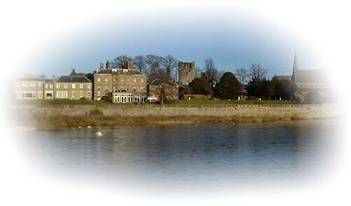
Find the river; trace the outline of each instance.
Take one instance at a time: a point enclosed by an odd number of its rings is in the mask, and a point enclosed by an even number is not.
[[[300,121],[265,123],[217,124],[211,124],[152,126],[130,126],[83,128],[71,128],[47,131],[26,131],[20,139],[20,146],[27,159],[34,160],[32,166],[42,172],[73,181],[82,182],[92,182],[112,186],[118,186],[130,184],[179,188],[212,188],[235,187],[253,185],[279,185],[284,184],[291,185],[309,182],[319,181],[331,168],[335,152],[335,122],[326,120]]]

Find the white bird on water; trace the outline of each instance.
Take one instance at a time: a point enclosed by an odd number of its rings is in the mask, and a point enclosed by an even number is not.
[[[103,134],[101,131],[97,131],[96,134],[96,135],[100,137],[104,135]]]

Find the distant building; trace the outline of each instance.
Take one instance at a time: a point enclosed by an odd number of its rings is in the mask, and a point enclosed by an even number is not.
[[[15,93],[16,99],[42,99],[44,98],[43,93],[43,88],[44,80],[40,78],[21,78],[15,81]]]
[[[54,89],[55,81],[52,79],[46,79],[44,80],[43,89],[43,95],[44,99],[54,99],[55,90]]]
[[[70,75],[66,76],[62,76],[58,78],[55,82],[54,86],[55,90],[55,98],[58,99],[70,99],[75,100],[82,99],[91,100],[92,98],[92,83],[88,78],[83,75]]]
[[[110,94],[109,93],[113,94],[112,93],[112,70],[111,70],[103,69],[105,70],[101,70],[96,73],[94,73],[94,100],[101,100],[102,97]]]
[[[326,80],[324,76],[323,77],[324,73],[320,70],[300,70],[297,60],[296,54],[294,58],[294,59],[292,79],[295,83],[298,88],[299,89],[304,92],[309,92],[313,90],[316,90],[325,89],[327,85],[326,84]]]
[[[182,86],[187,85],[192,81],[195,79],[196,75],[195,62],[183,62],[179,61],[178,64],[179,81],[179,85]]]
[[[154,79],[148,86],[148,99],[153,100],[154,100],[157,102],[161,102],[162,96],[163,94],[164,101],[174,101],[179,100],[179,85],[172,81],[167,81],[163,82],[158,79]]]
[[[146,75],[142,73],[135,69],[114,69],[112,73],[112,77],[113,81],[112,85],[113,89],[113,103],[144,103],[146,99],[147,93],[147,79]]]
[[[144,103],[147,95],[147,79],[146,75],[133,68],[132,62],[128,62],[124,64],[124,68],[112,68],[102,65],[97,71],[94,75],[94,100],[101,100],[102,97],[110,93],[112,96],[112,101],[115,103]]]
[[[278,80],[292,80],[292,76],[290,75],[275,75],[274,78],[276,78]]]
[[[326,79],[322,70],[301,70],[299,67],[296,55],[296,53],[294,57],[293,70],[292,75],[278,75],[274,77],[280,80],[292,80],[295,84],[297,88],[297,92],[295,93],[295,97],[298,101],[302,103],[309,102],[318,102],[325,101],[328,93],[327,84]]]

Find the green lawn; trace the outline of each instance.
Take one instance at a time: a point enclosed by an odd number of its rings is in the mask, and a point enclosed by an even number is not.
[[[221,106],[240,105],[280,105],[285,104],[283,105],[291,104],[295,104],[289,100],[280,100],[282,101],[276,100],[227,100],[210,100],[198,99],[194,99],[192,100],[182,100],[171,103],[167,105],[180,106]]]
[[[191,100],[181,100],[165,104],[165,106],[184,106],[188,107],[195,106],[193,107],[204,106],[221,106],[242,105],[284,105],[295,104],[288,100],[260,100],[262,101],[256,100],[216,100],[196,99]],[[114,104],[110,102],[100,101],[76,100],[19,100],[15,102],[20,105],[27,105],[50,106],[54,106],[77,105],[94,105],[103,107],[104,106],[121,106],[125,107],[142,106],[156,107],[161,105],[152,103],[147,103],[142,105],[128,104]]]

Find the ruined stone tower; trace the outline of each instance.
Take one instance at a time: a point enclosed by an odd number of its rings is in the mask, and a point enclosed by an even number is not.
[[[179,85],[184,86],[182,85],[187,85],[192,81],[195,79],[195,73],[196,75],[195,66],[195,62],[183,62],[179,61],[178,64],[179,81]]]

